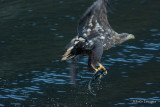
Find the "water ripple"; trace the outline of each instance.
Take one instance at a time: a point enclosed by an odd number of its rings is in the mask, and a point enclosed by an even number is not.
[[[139,101],[143,101],[142,104],[144,101],[156,101],[157,103],[160,102],[160,98],[158,97],[154,97],[150,98],[132,98],[124,99],[130,101],[136,100]],[[151,103],[152,103],[153,102],[151,102]]]
[[[1,107],[6,106],[4,104],[0,104]]]
[[[149,30],[152,32],[156,32],[160,30],[158,29],[154,28]]]
[[[68,73],[63,72],[60,74],[59,74],[54,71],[49,71],[51,72],[47,72],[39,73],[36,77],[32,78],[32,82],[31,80],[32,83],[39,82],[51,83],[56,84],[70,84],[69,78],[72,77],[67,74]]]
[[[151,50],[159,50],[160,48],[160,43],[144,43],[145,48],[142,49]]]

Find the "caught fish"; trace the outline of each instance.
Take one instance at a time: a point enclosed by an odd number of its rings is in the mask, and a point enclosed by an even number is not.
[[[92,86],[91,86],[93,82],[95,82],[98,78],[99,80],[104,76],[102,75],[106,75],[104,70],[102,70],[98,72],[93,75],[89,82],[88,87],[89,92],[95,96],[96,96],[96,94],[92,92]]]

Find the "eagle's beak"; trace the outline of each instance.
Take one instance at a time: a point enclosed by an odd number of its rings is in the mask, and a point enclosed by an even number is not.
[[[135,36],[132,34],[130,34],[126,37],[129,39],[135,39]]]

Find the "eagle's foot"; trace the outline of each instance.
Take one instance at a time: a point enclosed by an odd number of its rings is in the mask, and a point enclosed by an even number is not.
[[[106,69],[102,64],[98,62],[99,67],[98,70],[99,70],[103,69],[105,73],[106,74],[107,74],[107,70]]]
[[[107,74],[107,70],[106,69],[101,63],[97,62],[97,63],[99,66],[100,67],[96,68],[91,64],[92,67],[95,71],[96,74],[97,72],[103,70],[105,74]],[[100,73],[99,78],[101,79],[103,75],[103,73]]]

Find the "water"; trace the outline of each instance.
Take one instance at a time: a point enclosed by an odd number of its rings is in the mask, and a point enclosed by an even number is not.
[[[127,32],[132,33],[136,36],[135,40],[127,42],[118,46],[116,46],[103,54],[102,62],[106,67],[108,71],[108,75],[103,78],[100,84],[94,84],[93,88],[97,95],[96,97],[92,96],[87,89],[88,82],[93,74],[93,73],[87,71],[87,57],[80,57],[76,69],[76,73],[70,71],[69,61],[65,62],[60,62],[61,55],[63,54],[65,45],[76,35],[76,31],[77,21],[87,8],[94,1],[78,0],[75,1],[71,0],[44,0],[46,1],[33,0],[35,1],[17,0],[12,1],[8,0],[1,0],[0,3],[0,51],[0,106],[17,106],[15,107],[28,106],[61,107],[79,107],[83,106],[88,107],[121,106],[131,107],[140,106],[145,107],[155,106],[160,107],[160,65],[159,67],[160,59],[160,44],[159,40],[160,36],[160,29],[159,20],[160,0],[117,0],[112,3],[113,9],[113,13],[109,15],[109,21],[113,28],[118,32]]]

